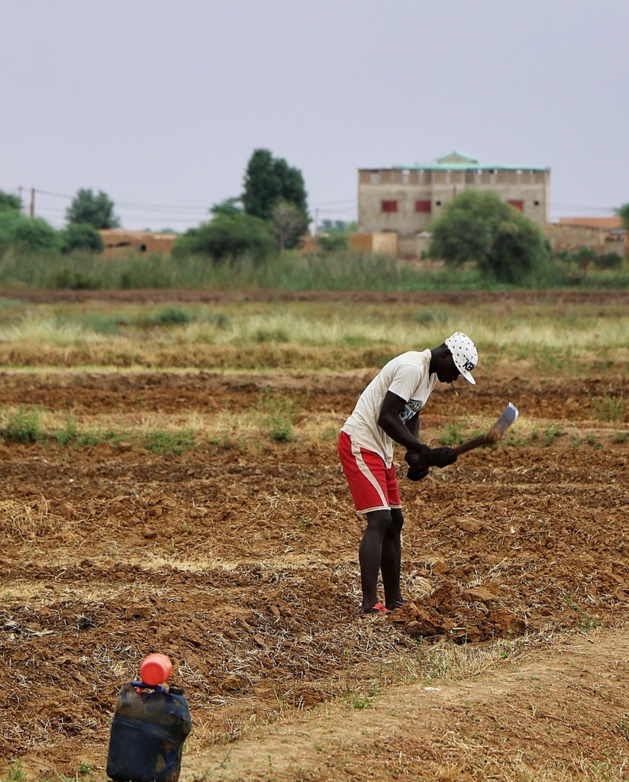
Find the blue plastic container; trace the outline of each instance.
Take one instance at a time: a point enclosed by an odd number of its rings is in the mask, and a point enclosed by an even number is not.
[[[118,782],[177,782],[180,773],[183,744],[191,729],[191,719],[188,705],[181,688],[172,687],[168,690],[161,686],[149,687],[140,682],[124,684],[118,695],[111,731],[106,772],[109,778]]]

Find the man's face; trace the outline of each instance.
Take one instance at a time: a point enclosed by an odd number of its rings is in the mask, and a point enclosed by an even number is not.
[[[449,351],[442,356],[437,365],[437,376],[439,381],[445,383],[451,383],[458,379],[460,374]]]

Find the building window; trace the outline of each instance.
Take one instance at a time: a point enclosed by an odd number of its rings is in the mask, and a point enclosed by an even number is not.
[[[431,200],[417,200],[415,203],[415,213],[431,213]]]
[[[397,212],[397,200],[383,200],[381,204],[381,211],[384,213],[393,213]]]
[[[524,204],[523,200],[513,199],[509,199],[508,198],[507,203],[519,210],[522,211],[524,210]]]

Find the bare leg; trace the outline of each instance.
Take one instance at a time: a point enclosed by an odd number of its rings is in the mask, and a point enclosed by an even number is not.
[[[367,526],[362,538],[359,548],[359,560],[361,572],[361,583],[363,598],[361,611],[366,612],[377,603],[377,586],[383,550],[383,541],[392,522],[391,512],[387,510],[372,511],[366,514]]]
[[[381,561],[381,568],[386,607],[392,610],[404,603],[400,590],[401,558],[401,533],[404,521],[402,509],[396,508],[391,510],[392,521],[385,535],[382,546]]]

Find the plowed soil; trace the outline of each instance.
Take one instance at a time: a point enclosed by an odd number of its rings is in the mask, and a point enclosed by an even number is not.
[[[261,441],[255,447],[207,441],[181,454],[159,455],[131,441],[71,449],[56,442],[0,445],[0,563],[0,772],[6,774],[16,758],[31,779],[88,774],[103,780],[110,723],[119,685],[137,676],[139,661],[152,650],[169,654],[175,665],[173,680],[185,688],[195,724],[184,755],[184,776],[224,779],[498,779],[507,766],[530,771],[553,762],[557,779],[573,779],[607,763],[618,779],[629,752],[629,644],[624,626],[629,599],[629,542],[626,530],[629,507],[627,422],[603,424],[591,401],[596,396],[628,397],[626,367],[585,376],[542,376],[501,366],[455,398],[449,388],[435,390],[422,416],[426,433],[436,439],[453,417],[482,416],[492,421],[510,400],[521,410],[510,440],[462,456],[456,464],[416,484],[400,478],[405,513],[403,582],[408,604],[388,617],[359,617],[357,550],[363,523],[354,515],[332,438],[300,438],[300,432],[321,419],[339,428],[373,369],[321,376],[150,372],[0,371],[0,405],[37,405],[78,416],[211,414],[253,406],[267,387],[307,399],[291,442]],[[446,666],[451,654],[487,654],[501,639],[505,644],[481,675],[460,677]],[[561,725],[552,747],[542,737]]]

